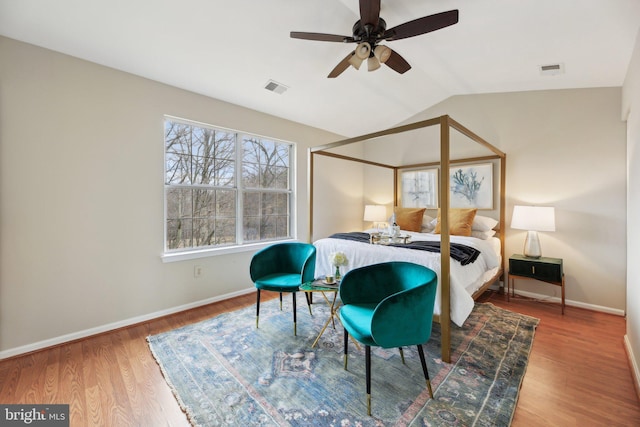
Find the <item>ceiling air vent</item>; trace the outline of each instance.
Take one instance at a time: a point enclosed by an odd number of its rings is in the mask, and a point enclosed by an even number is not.
[[[556,75],[564,73],[564,64],[560,63],[556,64],[542,65],[540,67],[540,71],[541,75]]]
[[[284,93],[288,88],[287,86],[283,85],[272,80],[269,80],[265,86],[265,89],[280,94]]]

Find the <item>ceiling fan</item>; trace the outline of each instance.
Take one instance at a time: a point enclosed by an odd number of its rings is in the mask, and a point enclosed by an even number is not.
[[[364,60],[368,60],[368,70],[372,71],[379,68],[381,63],[383,63],[402,75],[412,67],[401,55],[384,45],[378,45],[382,41],[392,41],[412,37],[434,31],[458,23],[458,10],[453,10],[423,17],[401,24],[390,29],[386,29],[386,23],[380,16],[380,0],[359,0],[360,18],[354,25],[352,30],[353,36],[344,36],[320,33],[300,32],[292,31],[289,37],[308,40],[349,43],[357,43],[356,48],[350,53],[329,73],[328,77],[333,78],[337,77],[350,66],[358,69]]]

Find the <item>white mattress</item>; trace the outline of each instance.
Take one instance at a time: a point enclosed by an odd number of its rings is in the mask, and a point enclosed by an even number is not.
[[[342,275],[352,269],[368,265],[389,261],[405,261],[427,266],[436,272],[440,284],[440,254],[427,251],[370,244],[341,239],[324,238],[313,242],[317,249],[316,270],[316,277],[321,277],[327,274],[333,274],[335,268],[330,264],[329,257],[332,252],[344,252],[348,260],[348,265],[341,267]],[[471,296],[480,286],[498,270],[501,263],[500,254],[500,240],[494,237],[483,241],[474,237],[450,236],[451,243],[460,243],[477,249],[482,253],[475,262],[464,266],[452,259],[450,270],[451,320],[458,326],[462,325],[473,309],[474,302]],[[440,235],[430,233],[402,232],[410,235],[412,241],[439,241]],[[439,285],[434,310],[434,314],[440,314],[440,287]]]

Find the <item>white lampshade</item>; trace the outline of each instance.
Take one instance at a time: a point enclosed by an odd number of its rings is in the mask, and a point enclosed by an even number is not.
[[[555,231],[555,216],[554,207],[532,206],[514,206],[511,225],[511,228],[532,231]]]
[[[386,222],[386,207],[383,205],[365,205],[364,216],[364,221],[381,222]]]
[[[514,206],[511,224],[511,228],[524,230],[528,231],[524,246],[523,254],[528,257],[535,258],[539,258],[542,256],[540,242],[538,236],[537,231],[555,231],[555,212],[553,207],[525,206]]]

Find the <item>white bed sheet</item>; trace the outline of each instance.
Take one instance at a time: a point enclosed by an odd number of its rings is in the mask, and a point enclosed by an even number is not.
[[[450,236],[451,243],[459,243],[478,249],[481,253],[475,262],[464,266],[458,261],[451,259],[450,269],[451,319],[456,325],[461,326],[472,311],[474,305],[474,301],[471,295],[490,277],[498,270],[501,262],[500,257],[500,240],[494,237],[486,240],[461,236]],[[429,267],[437,273],[439,284],[441,267],[440,254],[427,251],[370,244],[341,239],[324,238],[313,242],[317,249],[316,270],[316,277],[334,273],[335,269],[330,263],[329,256],[335,252],[344,252],[348,260],[348,265],[340,268],[343,275],[351,269],[387,261],[404,261],[411,262]],[[403,231],[403,234],[409,234],[412,241],[439,241],[441,236],[431,233],[420,233]],[[434,314],[440,314],[440,286],[438,286]],[[372,232],[376,230],[366,230]]]

